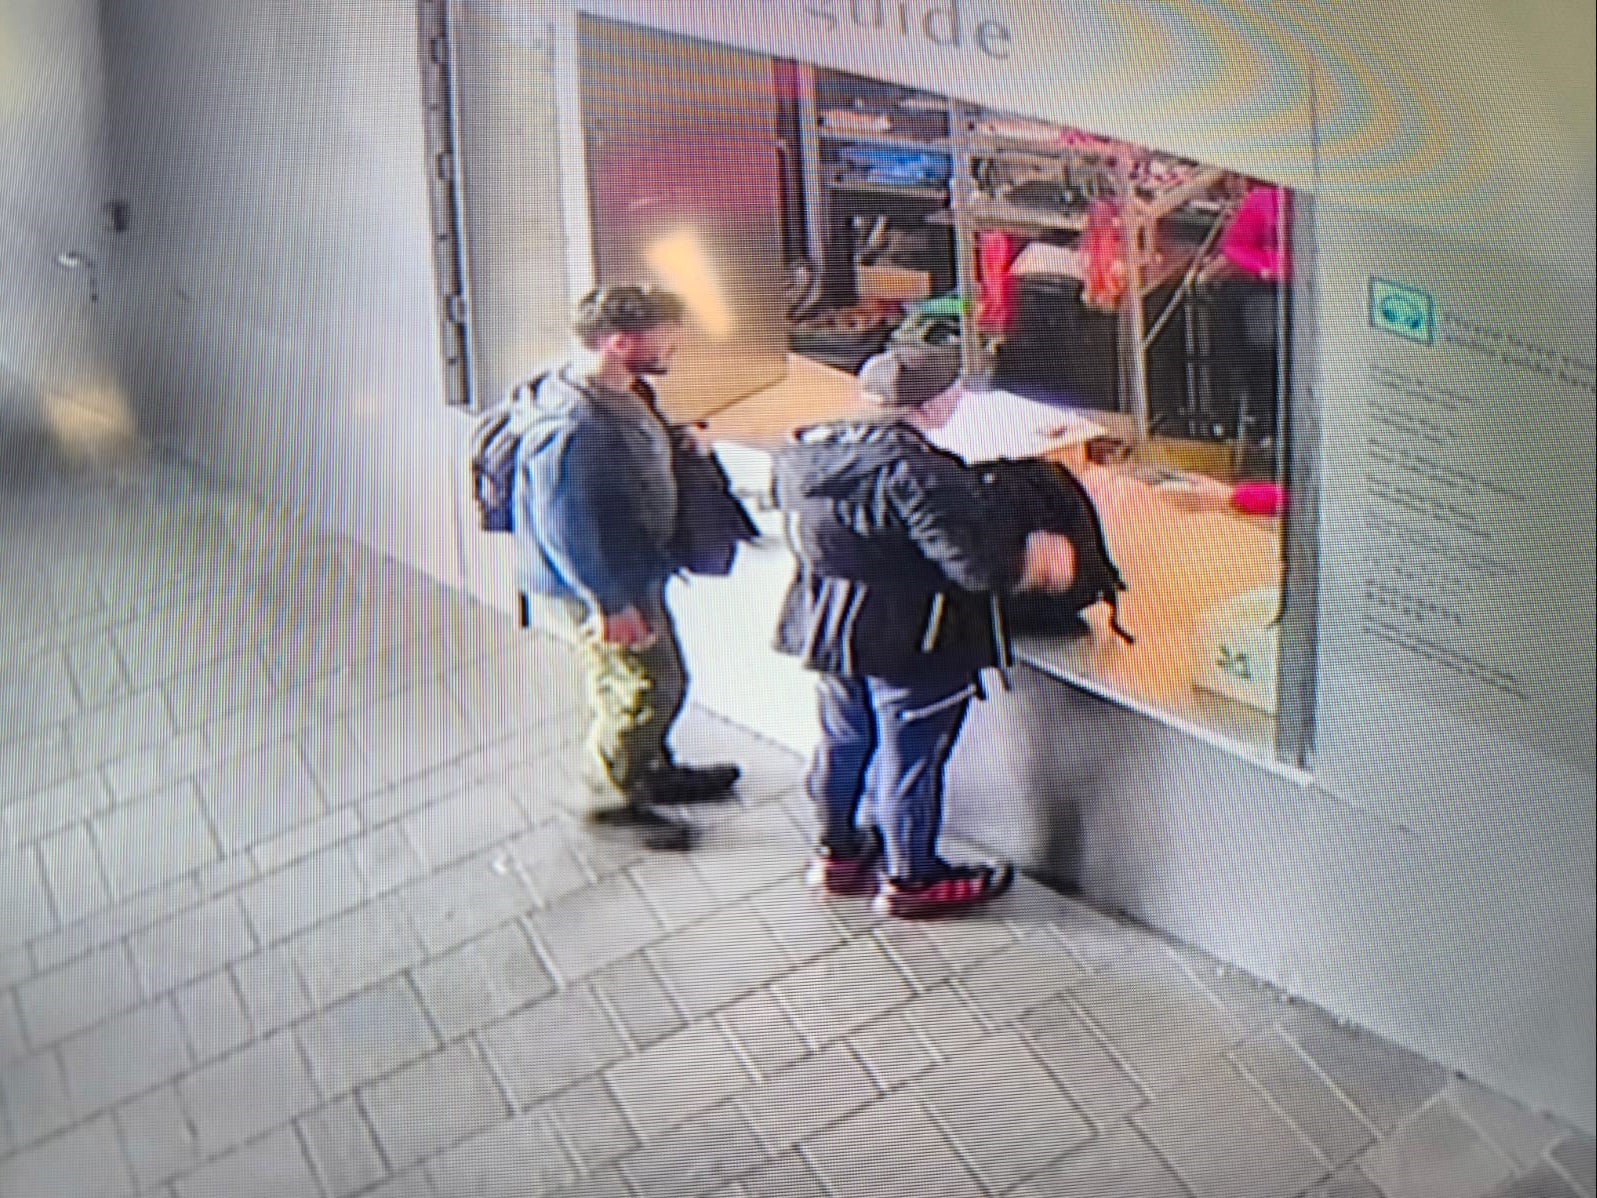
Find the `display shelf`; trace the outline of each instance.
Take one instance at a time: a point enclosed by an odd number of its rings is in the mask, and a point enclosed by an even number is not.
[[[948,194],[947,187],[942,185],[896,184],[835,175],[828,178],[827,184],[832,190],[896,198],[946,202]]]
[[[829,128],[823,125],[816,132],[821,141],[836,144],[844,144],[919,152],[947,154],[950,150],[949,138],[943,137],[918,138],[914,136],[862,131],[853,132]]]

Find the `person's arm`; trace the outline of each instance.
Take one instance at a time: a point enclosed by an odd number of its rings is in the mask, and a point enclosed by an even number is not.
[[[888,494],[909,536],[924,557],[933,563],[953,584],[972,592],[1012,590],[1025,573],[1026,555],[1023,531],[992,504],[967,466],[935,453],[902,462],[888,482]]]

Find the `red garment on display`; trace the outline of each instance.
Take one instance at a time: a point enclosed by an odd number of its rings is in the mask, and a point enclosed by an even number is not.
[[[977,329],[991,333],[1007,333],[1013,325],[1017,306],[1017,280],[1010,269],[1020,247],[1020,239],[1007,232],[988,230],[978,234],[977,265],[979,288],[976,315]]]
[[[1094,200],[1088,210],[1085,229],[1081,239],[1081,247],[1085,260],[1082,300],[1087,306],[1108,311],[1117,310],[1125,293],[1127,278],[1123,229],[1117,206],[1109,199]]]
[[[1260,186],[1252,189],[1243,200],[1231,223],[1222,235],[1219,248],[1223,256],[1244,275],[1265,281],[1277,281],[1289,278],[1290,259],[1279,237],[1283,217],[1284,199],[1282,189],[1270,186]]]

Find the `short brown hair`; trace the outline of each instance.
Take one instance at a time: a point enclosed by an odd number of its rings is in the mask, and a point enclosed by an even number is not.
[[[607,334],[644,332],[664,325],[682,323],[685,310],[683,302],[676,294],[660,288],[632,285],[609,285],[596,288],[579,300],[573,323],[574,332],[587,347],[592,348]]]

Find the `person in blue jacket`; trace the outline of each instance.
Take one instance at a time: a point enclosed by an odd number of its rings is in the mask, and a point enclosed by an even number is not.
[[[1029,530],[1014,514],[996,509],[974,469],[930,444],[925,435],[947,423],[959,401],[957,350],[903,345],[869,359],[859,370],[860,395],[871,403],[867,415],[801,429],[776,457],[773,482],[798,565],[780,615],[776,646],[816,671],[821,735],[805,783],[818,815],[819,842],[809,884],[834,894],[876,894],[877,909],[905,918],[956,913],[986,901],[1005,891],[1014,874],[1010,866],[952,864],[938,854],[945,767],[984,668],[1008,664],[1001,596],[1016,589],[1066,590],[1076,560],[1069,540]]]
[[[573,329],[586,352],[544,377],[530,403],[512,417],[520,439],[511,497],[519,583],[523,594],[542,596],[580,649],[590,710],[587,816],[597,827],[626,830],[654,849],[684,849],[691,843],[691,827],[661,806],[726,797],[740,773],[734,764],[695,768],[675,762],[667,741],[686,694],[686,678],[676,633],[664,596],[666,582],[681,566],[672,553],[680,493],[673,468],[672,433],[660,416],[648,378],[666,373],[679,341],[684,311],[680,298],[663,290],[625,285],[596,288],[579,302]]]

